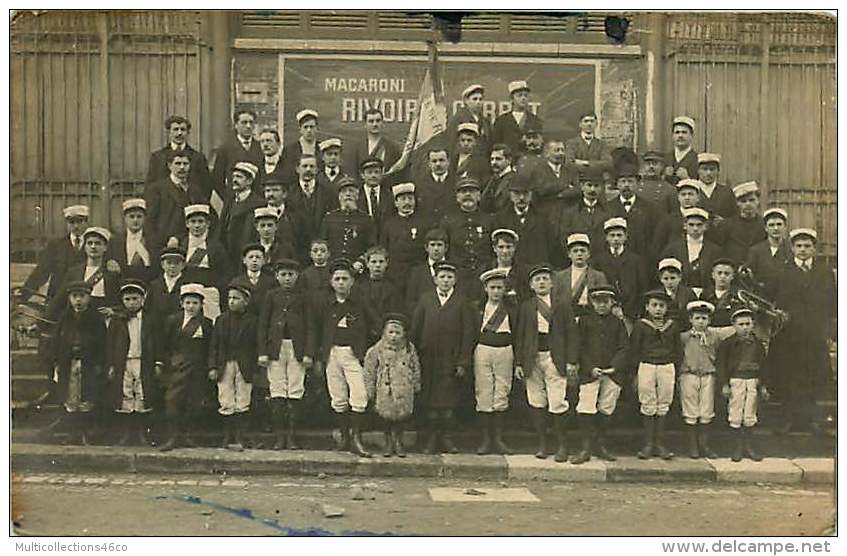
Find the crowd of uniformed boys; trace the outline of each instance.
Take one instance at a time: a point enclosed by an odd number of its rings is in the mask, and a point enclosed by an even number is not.
[[[596,134],[597,116],[582,115],[576,138],[545,137],[542,121],[527,109],[531,88],[522,80],[508,84],[513,108],[490,122],[481,112],[484,87],[470,84],[442,139],[425,146],[422,159],[390,174],[402,150],[382,134],[382,113],[369,109],[362,140],[349,146],[336,137],[319,140],[317,111],[306,109],[297,114],[299,138],[281,148],[278,132],[266,128],[254,139],[255,113],[236,111],[233,138],[217,150],[211,171],[203,154],[186,144],[191,124],[182,116],[167,119],[168,145],[152,154],[144,196],[123,202],[124,226],[120,232],[89,226],[89,208],[79,205],[65,208],[69,234],[50,242],[24,288],[34,291],[49,280],[48,327],[43,342],[58,393],[82,441],[105,407],[120,419],[121,442],[146,441],[152,412],[165,423],[162,451],[195,443],[192,434],[211,406],[222,417],[225,447],[242,450],[249,419],[275,431],[274,449],[298,448],[297,430],[311,421],[302,404],[310,383],[327,396],[339,426],[338,448],[369,457],[360,437],[366,414],[374,412],[385,426],[385,455],[406,455],[401,435],[413,413],[423,417],[423,452],[457,451],[451,435],[465,389],[472,385],[481,439],[478,453],[511,453],[502,436],[513,385],[524,392],[538,442],[537,457],[582,464],[593,454],[612,461],[605,439],[621,393],[631,391],[638,401],[645,431],[639,458],[673,457],[665,442],[665,419],[676,397],[688,434],[687,455],[715,457],[708,438],[717,403],[723,403],[735,440],[731,458],[762,458],[750,442],[760,400],[775,390],[783,403],[784,429],[816,424],[815,402],[826,382],[835,303],[834,277],[816,254],[816,230],[788,227],[790,215],[778,206],[761,211],[759,184],[748,182],[729,187],[720,178],[721,156],[692,150],[695,122],[685,116],[672,120],[673,153],[611,149]],[[744,297],[738,282],[741,267],[753,270],[746,285],[761,297]],[[580,430],[582,445],[569,453],[566,433],[572,425]],[[557,441],[547,449],[551,424]]]

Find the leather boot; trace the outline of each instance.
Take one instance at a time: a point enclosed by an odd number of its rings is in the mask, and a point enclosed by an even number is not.
[[[546,436],[545,409],[541,408],[530,408],[530,414],[532,422],[537,438],[538,448],[534,456],[539,459],[544,459],[548,458]]]
[[[437,416],[435,413],[431,412],[428,417],[427,437],[427,441],[424,448],[424,454],[435,454],[438,447],[439,429],[440,424]]]
[[[452,411],[447,410],[442,414],[441,421],[441,430],[440,439],[442,447],[446,453],[454,454],[459,452],[453,441],[451,433],[453,421]]]
[[[675,455],[664,446],[664,437],[666,416],[656,416],[655,427],[655,437],[654,454],[664,460],[671,460]]]
[[[643,426],[644,444],[643,448],[636,454],[639,459],[649,459],[653,456],[654,446],[655,422],[655,416],[649,415],[642,415]]]
[[[553,415],[554,424],[556,433],[558,446],[554,458],[555,461],[560,463],[568,461],[567,436],[567,414],[563,414],[561,415]]]
[[[174,422],[169,420],[166,425],[167,433],[167,438],[166,442],[159,447],[159,450],[163,452],[167,452],[172,450],[179,446],[179,442],[178,440],[179,434],[177,426]]]
[[[700,427],[696,424],[686,424],[686,431],[688,443],[688,456],[692,459],[699,459],[700,455],[698,440],[698,428]]]
[[[118,417],[121,430],[121,435],[116,444],[118,446],[125,446],[131,444],[131,440],[133,425],[132,414],[119,414]]]
[[[403,443],[403,423],[394,423],[392,430],[392,437],[394,450],[397,456],[401,458],[406,458],[406,452]]]
[[[606,440],[609,422],[611,421],[611,416],[598,413],[596,417],[596,439],[594,451],[597,456],[606,461],[616,461],[616,457],[611,453],[608,450],[606,446]]]
[[[384,425],[384,444],[383,457],[391,457],[394,452],[394,445],[393,428],[391,422],[385,420]]]
[[[231,427],[232,441],[226,448],[230,450],[240,452],[244,451],[244,447],[242,438],[243,434],[243,430],[246,426],[246,421],[250,416],[249,412],[235,414],[228,418],[231,419],[232,423]]]
[[[232,438],[232,423],[233,415],[221,415],[223,433],[220,447],[224,449],[228,448]]]
[[[699,447],[701,456],[706,458],[713,459],[717,458],[718,454],[710,447],[709,435],[711,424],[701,424],[698,426],[699,438]]]
[[[570,459],[570,462],[575,465],[582,464],[590,460],[592,449],[592,438],[594,434],[593,427],[593,415],[579,415],[577,419],[582,443],[581,450]]]
[[[351,427],[352,433],[350,439],[351,453],[364,458],[370,458],[371,454],[366,450],[362,442],[361,435],[361,431],[365,415],[362,413],[351,412],[350,417]]]
[[[90,428],[91,426],[89,412],[78,412],[78,444],[82,446],[86,446],[90,445]]]
[[[485,455],[491,453],[491,436],[490,432],[491,426],[491,420],[492,414],[481,412],[477,414],[478,424],[481,434],[481,442],[477,450],[477,455]]]
[[[286,404],[287,410],[287,422],[286,435],[285,437],[288,450],[299,450],[300,448],[296,439],[296,427],[300,401],[296,399],[288,399]]]
[[[501,454],[508,455],[512,454],[513,452],[509,446],[503,441],[503,424],[505,416],[505,412],[495,412],[492,416],[494,433],[493,438],[493,444],[495,451]]]
[[[271,417],[275,441],[272,450],[282,450],[286,448],[285,414],[286,406],[284,398],[273,398],[269,400],[271,412]]]
[[[744,441],[743,444],[743,449],[744,453],[750,460],[758,462],[764,458],[752,447],[753,433],[752,427],[742,427]]]
[[[731,428],[733,439],[733,447],[730,458],[734,462],[740,462],[743,458],[744,453],[743,430],[740,428]]]
[[[337,425],[340,432],[340,437],[336,444],[336,451],[349,451],[351,438],[350,431],[350,416],[349,412],[340,412],[336,414]]]

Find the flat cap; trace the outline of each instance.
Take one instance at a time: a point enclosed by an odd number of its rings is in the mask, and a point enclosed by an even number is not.
[[[751,308],[742,307],[732,312],[731,317],[732,322],[737,318],[744,316],[748,316],[753,317],[754,313]]]
[[[609,296],[617,298],[618,294],[617,290],[613,286],[607,285],[600,285],[598,286],[594,286],[589,288],[588,295],[591,297]]]
[[[301,267],[300,266],[299,262],[293,259],[284,258],[274,262],[272,266],[275,272],[283,270],[292,270],[299,271]]]
[[[81,217],[88,218],[90,214],[90,210],[88,206],[82,205],[73,205],[67,207],[63,209],[63,216],[67,219],[77,217]]]
[[[184,208],[184,215],[186,219],[193,215],[198,214],[202,214],[209,218],[210,212],[210,205],[206,204],[196,204],[192,205],[189,205]]]
[[[681,273],[683,268],[682,262],[675,258],[665,258],[659,261],[657,269],[660,271],[667,269],[673,269]]]
[[[378,167],[382,168],[384,167],[384,163],[380,158],[376,157],[368,157],[363,160],[360,164],[360,170],[364,170],[368,168],[374,167]]]
[[[484,284],[491,280],[496,279],[501,279],[505,280],[508,276],[508,273],[504,270],[494,268],[496,269],[490,269],[481,273],[480,277],[480,281]]]
[[[239,291],[242,294],[249,299],[252,295],[252,289],[250,285],[245,281],[239,278],[235,278],[228,283],[227,288],[226,287],[228,293],[231,290]]]
[[[712,262],[711,267],[713,268],[719,265],[726,265],[731,267],[735,269],[737,265],[736,265],[735,261],[727,257],[719,257]]]
[[[626,230],[628,226],[625,218],[621,217],[615,217],[607,219],[604,223],[604,231],[608,231],[612,229],[622,229]]]
[[[139,291],[142,295],[146,295],[147,291],[146,285],[143,281],[136,279],[126,279],[122,281],[119,290],[121,294],[127,291]]]
[[[353,272],[353,265],[351,261],[346,258],[341,257],[332,260],[329,264],[328,267],[330,274],[335,272],[341,270],[347,271],[351,273]]]
[[[713,153],[709,153],[705,152],[698,154],[698,164],[713,163],[720,164],[720,155]]]
[[[584,233],[575,233],[571,234],[567,237],[567,247],[577,244],[582,244],[590,247],[590,239],[588,235]]]
[[[456,265],[452,263],[445,260],[437,263],[433,266],[436,274],[442,271],[446,271],[456,273],[457,269]]]
[[[342,140],[339,138],[329,138],[319,143],[319,150],[324,151],[330,148],[342,148]]]
[[[388,312],[383,315],[383,328],[388,324],[396,324],[401,326],[405,329],[408,328],[408,320],[404,314],[396,312]]]
[[[522,80],[517,80],[509,83],[507,88],[510,95],[516,92],[524,90],[529,91],[530,89],[526,81]]]
[[[739,199],[747,195],[759,192],[759,187],[756,181],[749,181],[737,185],[732,188],[735,198]]]
[[[709,213],[704,209],[700,207],[690,207],[682,210],[682,214],[684,219],[693,218],[699,218],[705,221],[709,219]]]
[[[471,84],[464,89],[462,93],[462,97],[465,98],[474,92],[479,91],[484,94],[485,90],[484,86],[480,84]]]
[[[169,257],[173,257],[180,258],[184,260],[186,258],[186,254],[185,250],[177,246],[175,247],[166,247],[161,250],[160,255],[160,260]]]
[[[694,189],[699,193],[702,189],[703,184],[700,180],[688,178],[686,179],[681,179],[676,185],[677,191],[687,187]]]
[[[136,198],[124,200],[122,206],[122,211],[125,212],[132,210],[141,210],[146,211],[146,202],[144,199]]]
[[[550,266],[546,264],[537,264],[530,268],[528,275],[528,279],[530,280],[536,275],[544,273],[551,274],[552,270]]]
[[[663,290],[657,289],[653,289],[644,293],[643,297],[645,301],[649,301],[650,299],[654,299],[661,300],[669,304],[672,300],[670,296]]]
[[[69,283],[66,287],[67,293],[82,292],[90,294],[92,290],[92,286],[86,282],[82,280],[77,280]]]
[[[185,284],[180,287],[180,297],[188,295],[193,295],[205,299],[204,285],[196,283],[188,283],[190,284]]]
[[[788,215],[787,211],[781,208],[775,207],[766,209],[763,213],[763,219],[766,221],[772,217],[777,217],[781,218],[786,221],[788,220]]]
[[[111,236],[111,232],[103,227],[89,227],[83,232],[82,237],[84,241],[89,235],[96,235],[108,242]]]
[[[318,112],[312,109],[305,109],[300,111],[296,114],[296,118],[298,122],[298,124],[302,124],[304,120],[311,118],[317,120],[318,118]]]

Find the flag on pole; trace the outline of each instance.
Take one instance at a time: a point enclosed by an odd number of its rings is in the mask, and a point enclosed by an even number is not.
[[[437,137],[445,132],[447,124],[447,108],[445,103],[443,83],[438,69],[437,50],[434,41],[428,41],[429,64],[423,80],[418,98],[418,107],[410,127],[401,157],[386,173],[391,174],[399,171],[408,166],[413,153]]]

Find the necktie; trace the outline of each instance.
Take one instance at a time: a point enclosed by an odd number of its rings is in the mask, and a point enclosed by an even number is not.
[[[303,183],[303,189],[307,197],[311,197],[313,193],[314,189],[314,183],[311,181]]]
[[[81,238],[77,236],[73,236],[73,246],[76,250],[80,250],[82,245]]]
[[[327,170],[327,174],[330,180],[334,180],[338,170],[334,168],[330,168]]]
[[[375,216],[378,212],[378,193],[376,187],[369,187],[368,192],[369,202],[371,210],[371,216]]]
[[[811,270],[811,266],[809,261],[808,260],[804,262],[803,261],[802,267],[801,267],[803,271],[808,273]]]
[[[138,252],[135,252],[130,263],[131,266],[143,266],[144,262],[143,259]]]
[[[627,200],[623,202],[623,206],[627,212],[629,212],[633,204],[631,200]]]

